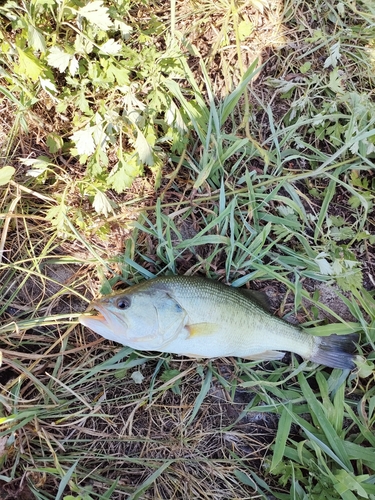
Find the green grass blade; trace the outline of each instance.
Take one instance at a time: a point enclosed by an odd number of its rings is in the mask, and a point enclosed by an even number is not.
[[[205,378],[203,379],[200,391],[197,397],[190,417],[186,425],[189,426],[193,421],[202,405],[202,403],[210,389],[212,377],[212,371],[210,367],[207,367],[207,370]]]
[[[293,408],[289,407],[288,411],[284,408],[282,411],[278,425],[278,430],[276,435],[275,442],[273,449],[273,454],[270,469],[270,473],[274,470],[281,461],[284,455],[285,448],[286,444],[289,434],[292,421],[291,413]]]
[[[134,492],[129,496],[129,500],[137,500],[143,497],[143,495],[152,485],[156,480],[173,462],[173,460],[168,460],[170,461],[167,461],[163,464],[152,474],[137,488],[135,492]]]
[[[258,59],[254,60],[245,73],[241,81],[234,91],[228,96],[224,100],[221,110],[220,117],[220,125],[222,126],[233,111],[239,100],[243,94],[246,90],[249,83],[254,77],[258,73],[261,71],[261,67],[257,69]]]
[[[302,373],[298,373],[298,378],[302,391],[308,403],[312,413],[325,436],[329,444],[330,448],[316,438],[316,442],[319,442],[319,446],[327,452],[331,456],[335,455],[339,462],[348,472],[352,472],[353,469],[341,438],[337,434],[334,428],[325,415],[325,410],[321,403],[317,399],[315,395],[308,384],[306,379]],[[304,431],[309,433],[309,437],[312,438],[313,436],[308,430]]]
[[[61,480],[59,486],[56,497],[56,500],[60,500],[77,466],[78,462],[77,460],[68,470]]]

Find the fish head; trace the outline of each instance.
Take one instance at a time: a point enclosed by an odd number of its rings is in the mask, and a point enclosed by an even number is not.
[[[121,292],[92,302],[91,308],[96,310],[98,314],[92,315],[83,314],[79,318],[80,323],[107,339],[118,342],[124,345],[143,350],[162,350],[170,341],[175,339],[183,329],[187,320],[187,316],[184,310],[167,290],[160,288],[148,290],[137,290],[137,287],[132,287],[127,291]]]

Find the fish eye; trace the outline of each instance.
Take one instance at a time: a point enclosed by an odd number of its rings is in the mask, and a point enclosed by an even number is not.
[[[124,310],[130,307],[131,303],[131,302],[130,298],[126,297],[117,299],[116,306],[118,309]]]

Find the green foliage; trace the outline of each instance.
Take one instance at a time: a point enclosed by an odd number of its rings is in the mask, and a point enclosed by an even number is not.
[[[0,168],[0,186],[2,186],[8,184],[13,176],[15,172],[15,171],[14,167],[10,166],[7,166]]]
[[[180,371],[175,369],[167,369],[169,370],[164,370],[162,374],[160,376],[160,380],[164,382],[167,382],[173,379],[179,375],[180,375]],[[181,379],[177,379],[171,387],[171,390],[176,394],[181,394],[180,383],[181,385]]]
[[[134,4],[129,0],[109,3],[101,0],[80,2],[73,0],[59,1],[36,1],[25,8],[12,1],[6,2],[0,9],[3,18],[8,20],[0,34],[4,61],[6,66],[3,76],[12,91],[22,91],[37,98],[29,105],[29,110],[38,101],[50,100],[54,111],[65,123],[63,128],[50,133],[46,141],[51,155],[63,150],[72,153],[86,169],[86,181],[99,183],[101,191],[113,187],[119,194],[130,186],[135,178],[144,172],[145,167],[149,167],[158,175],[169,151],[181,152],[186,140],[186,129],[178,109],[172,101],[167,84],[182,75],[181,54],[171,40],[166,39],[166,49],[158,49],[158,38],[165,27],[154,15],[137,24],[129,13]],[[18,32],[14,40],[6,34],[9,27]],[[104,213],[106,209],[101,208],[98,213]]]
[[[355,475],[352,465],[355,461],[358,468],[362,470],[363,465],[370,457],[366,450],[354,445],[354,437],[350,429],[343,428],[343,420],[349,416],[344,411],[344,386],[343,381],[337,378],[334,373],[328,380],[320,373],[316,374],[320,392],[320,397],[313,393],[304,375],[300,372],[299,379],[302,392],[312,417],[312,423],[307,423],[291,405],[284,408],[279,424],[279,433],[285,434],[282,424],[283,415],[287,414],[290,420],[300,426],[307,439],[300,442],[298,446],[298,455],[288,446],[282,446],[286,439],[275,442],[275,452],[280,449],[286,457],[293,460],[293,476],[298,479],[299,487],[310,498],[320,498],[329,500],[335,498],[350,499],[361,498],[371,498],[375,491],[373,483],[373,477],[368,474]],[[272,473],[284,473],[279,480],[283,485],[291,471],[291,462],[287,461]],[[311,452],[316,453],[317,461],[311,461]],[[302,470],[308,467],[309,475],[301,474]]]

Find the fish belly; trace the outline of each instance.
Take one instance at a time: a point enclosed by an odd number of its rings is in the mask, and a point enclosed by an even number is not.
[[[204,322],[192,323],[179,338],[175,339],[165,347],[169,352],[184,355],[198,357],[221,357],[232,356],[248,358],[255,357],[261,359],[264,352],[264,359],[280,359],[283,355],[277,356],[274,351],[289,351],[297,353],[306,358],[310,357],[314,343],[314,338],[295,327],[279,320],[274,321],[272,317],[267,317],[260,321],[254,321],[245,325],[241,324],[233,318],[231,322],[212,323]]]
[[[306,358],[310,357],[314,347],[314,338],[298,328],[272,315],[237,290],[208,280],[192,281],[191,286],[184,282],[184,278],[178,278],[171,288],[172,295],[186,314],[187,318],[184,327],[174,339],[163,347],[165,352],[198,357],[222,357],[229,356],[248,357],[260,355],[265,352],[288,351],[294,352]]]

